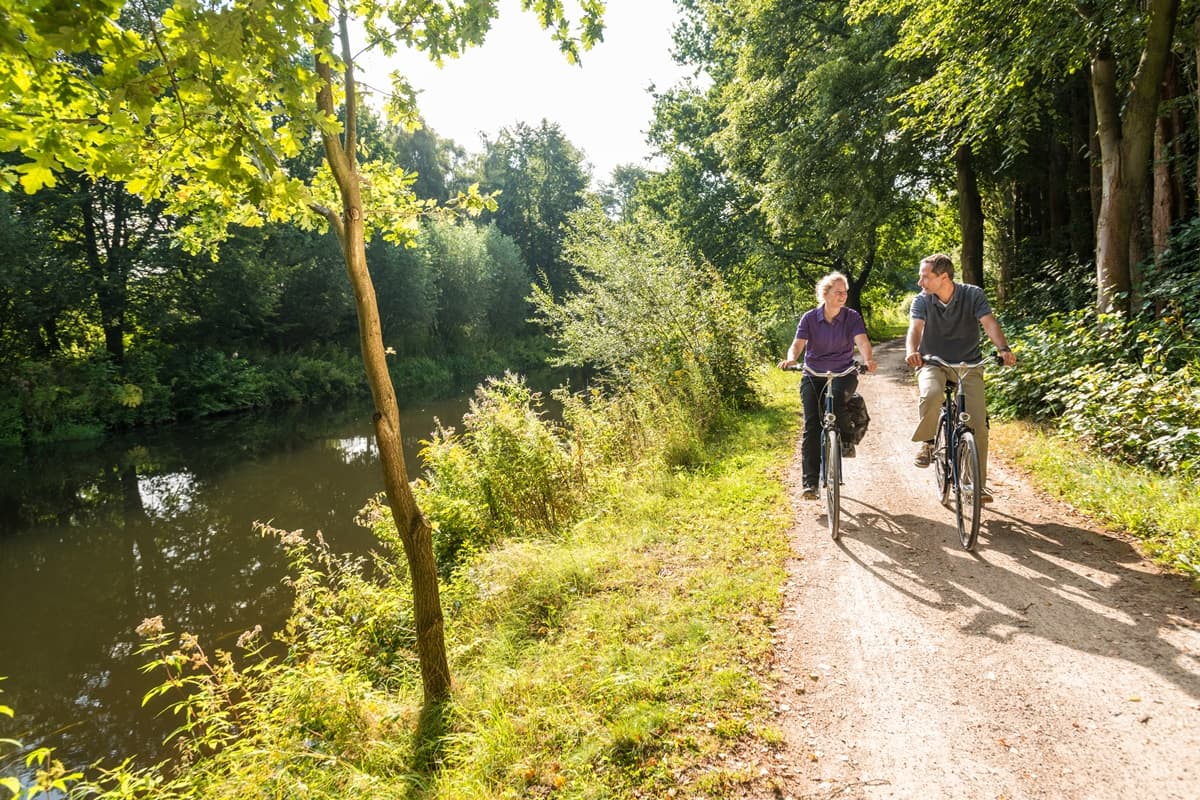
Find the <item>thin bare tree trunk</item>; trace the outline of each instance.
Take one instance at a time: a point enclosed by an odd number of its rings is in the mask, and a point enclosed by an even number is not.
[[[1159,116],[1155,130],[1151,208],[1153,255],[1155,264],[1159,263],[1162,255],[1169,245],[1169,236],[1172,223],[1173,195],[1173,184],[1170,162],[1170,148],[1168,143],[1167,118]]]
[[[355,297],[362,356],[375,407],[373,419],[388,502],[405,552],[412,585],[416,641],[426,709],[438,706],[450,696],[451,682],[444,637],[444,625],[430,523],[418,508],[410,485],[403,453],[399,409],[387,363],[376,296],[367,266],[361,185],[357,167],[357,98],[352,57],[348,50],[347,18],[344,11],[340,18],[343,49],[345,105],[344,128],[340,140],[336,132],[323,133],[326,156],[342,200],[341,214],[323,209],[342,246],[346,268]],[[323,81],[317,104],[326,113],[336,118],[332,90],[333,83],[330,65],[318,57],[315,68]]]

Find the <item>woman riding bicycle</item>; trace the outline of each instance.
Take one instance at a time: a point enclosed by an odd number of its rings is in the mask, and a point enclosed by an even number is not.
[[[870,373],[877,367],[862,316],[856,310],[846,307],[849,281],[841,272],[832,272],[819,280],[816,286],[817,307],[805,313],[800,319],[795,336],[785,359],[778,364],[780,369],[787,369],[797,364],[803,353],[805,365],[815,371],[844,371],[853,364],[853,352],[856,345]],[[817,485],[819,476],[821,413],[819,398],[825,381],[805,374],[801,382],[801,396],[805,421],[802,442],[802,475],[804,499],[817,499]],[[846,433],[844,408],[846,399],[856,390],[858,380],[856,373],[833,379],[834,408],[841,430]],[[853,456],[853,445],[848,445],[844,455]]]

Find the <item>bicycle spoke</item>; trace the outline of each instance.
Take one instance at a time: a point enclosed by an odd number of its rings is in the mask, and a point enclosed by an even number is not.
[[[944,505],[948,504],[952,472],[950,459],[947,451],[948,445],[946,431],[946,411],[944,408],[939,422],[934,447],[932,462],[934,468],[939,500]]]

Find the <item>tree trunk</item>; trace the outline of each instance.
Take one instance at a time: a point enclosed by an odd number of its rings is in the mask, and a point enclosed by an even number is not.
[[[1144,181],[1142,195],[1133,213],[1129,242],[1129,266],[1130,284],[1129,299],[1127,310],[1133,312],[1140,308],[1144,275],[1142,266],[1152,253],[1153,244],[1149,240],[1149,235],[1147,231],[1148,222],[1152,227],[1153,199],[1153,185],[1151,181]]]
[[[868,283],[876,262],[878,247],[878,231],[873,226],[868,233],[865,245],[862,266],[857,275],[848,274],[849,280],[847,305],[862,313],[862,292]]]
[[[1182,61],[1172,52],[1169,56],[1167,71],[1164,82],[1164,98],[1170,101],[1167,118],[1169,122],[1167,139],[1172,202],[1171,215],[1172,225],[1190,217],[1190,199],[1184,176],[1187,157],[1187,137],[1185,131],[1184,104],[1178,100],[1184,96],[1181,86]]]
[[[326,156],[342,201],[341,216],[322,208],[339,238],[356,305],[361,352],[375,407],[373,418],[387,498],[405,554],[411,577],[417,652],[427,712],[449,698],[451,683],[444,638],[444,624],[430,522],[418,509],[408,478],[404,457],[398,405],[387,364],[376,295],[367,266],[361,180],[357,167],[357,99],[352,56],[348,49],[347,17],[343,10],[340,19],[344,71],[344,127],[341,137],[327,130],[323,135]],[[331,66],[318,56],[315,63],[322,82],[317,105],[332,117],[337,117],[332,90],[333,83]]]
[[[124,364],[125,313],[128,297],[128,255],[124,230],[127,222],[127,210],[124,193],[118,190],[112,192],[112,208],[97,214],[96,205],[100,203],[99,194],[106,189],[93,181],[85,178],[81,180],[80,197],[86,259],[95,283],[95,294],[107,351],[115,364]],[[102,234],[107,234],[102,243]]]
[[[1102,171],[1101,198],[1096,240],[1097,306],[1102,312],[1127,311],[1131,286],[1129,251],[1133,219],[1148,171],[1160,88],[1180,0],[1152,0],[1150,4],[1148,32],[1140,63],[1124,102],[1119,98],[1116,58],[1108,42],[1101,42],[1092,58],[1093,101],[1096,107]]]
[[[973,166],[971,148],[964,144],[958,147],[955,158],[959,215],[962,240],[962,252],[960,258],[961,278],[963,282],[983,287],[983,234],[984,224],[981,199]]]
[[[1154,152],[1152,174],[1151,213],[1152,249],[1154,263],[1158,264],[1162,255],[1168,247],[1172,218],[1174,188],[1171,172],[1168,121],[1166,117],[1160,116],[1155,127]]]
[[[1066,145],[1055,136],[1049,143],[1049,154],[1046,181],[1046,218],[1047,222],[1046,241],[1050,252],[1056,260],[1063,257],[1069,252],[1070,232],[1070,218],[1068,197],[1069,189],[1068,171],[1069,159],[1069,152]]]
[[[1074,81],[1071,93],[1071,103],[1072,139],[1069,166],[1069,202],[1071,222],[1071,251],[1076,261],[1081,264],[1087,263],[1093,255],[1095,208],[1091,200],[1091,165],[1092,141],[1090,133],[1095,128],[1091,121],[1091,103],[1088,95],[1086,77],[1081,76]]]

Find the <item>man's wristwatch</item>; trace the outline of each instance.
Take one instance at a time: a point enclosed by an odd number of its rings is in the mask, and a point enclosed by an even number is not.
[[[1011,352],[1011,348],[1006,346],[1002,348],[998,348],[997,352],[1002,353]]]

